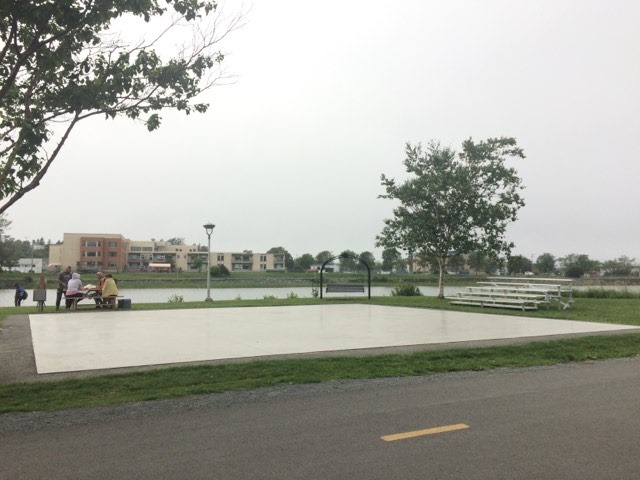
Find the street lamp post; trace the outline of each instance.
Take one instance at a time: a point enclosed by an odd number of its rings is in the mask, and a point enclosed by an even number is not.
[[[211,242],[211,236],[215,225],[209,222],[210,223],[205,224],[204,227],[208,237],[207,263],[207,296],[205,300],[207,302],[213,301],[210,295],[210,274],[211,274],[210,270],[211,264],[210,260]]]

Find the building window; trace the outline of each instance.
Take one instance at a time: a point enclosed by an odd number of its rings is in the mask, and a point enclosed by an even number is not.
[[[224,255],[218,255],[217,257],[217,261],[220,262],[224,262]]]
[[[95,241],[95,240],[93,241],[84,241],[83,244],[84,247],[99,247],[101,246],[101,242],[99,241]]]
[[[142,247],[142,251],[153,251],[153,247]]]
[[[118,252],[108,252],[108,256],[111,257],[116,257],[118,256]]]
[[[133,252],[139,252],[141,251],[141,247],[137,246],[133,246],[129,249]]]
[[[85,251],[83,256],[90,257],[99,257],[101,256],[99,251]]]
[[[262,262],[266,262],[267,260],[267,259],[266,255],[261,255],[260,257],[260,261]]]
[[[116,241],[108,241],[108,247],[111,248],[117,248],[118,246],[118,242]]]

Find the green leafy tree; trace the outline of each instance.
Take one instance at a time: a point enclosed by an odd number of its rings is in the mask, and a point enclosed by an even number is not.
[[[536,258],[536,263],[535,265],[538,271],[543,274],[550,274],[555,272],[556,268],[556,258],[550,253],[544,253]]]
[[[122,116],[141,120],[151,132],[161,124],[160,113],[168,108],[188,113],[207,111],[207,104],[195,102],[198,95],[225,77],[220,67],[224,56],[216,47],[224,36],[242,24],[242,14],[226,20],[216,13],[217,5],[214,0],[122,0],[112,1],[68,0],[7,0],[0,3],[0,187],[1,213],[39,185],[77,124],[94,116],[113,118]],[[160,28],[157,37],[127,42],[114,30],[122,17],[130,22],[152,22]],[[167,37],[174,45],[178,39],[172,34],[190,25],[189,45],[179,46],[173,58],[158,46]],[[160,25],[173,17],[173,26]]]
[[[602,267],[606,275],[611,276],[629,276],[636,267],[635,258],[630,258],[626,256],[622,256],[615,259],[603,262]]]
[[[453,255],[449,255],[447,259],[447,267],[448,271],[453,272],[458,272],[464,268],[466,264],[465,257],[461,254],[455,254]]]
[[[573,253],[559,259],[559,261],[564,271],[564,275],[573,278],[578,278],[582,276],[587,272],[595,271],[600,268],[600,263],[596,260],[590,259],[588,255],[584,254],[577,254]]]
[[[566,277],[573,278],[580,278],[584,276],[585,272],[585,270],[581,267],[577,265],[570,265],[564,269],[564,274]]]
[[[504,261],[498,257],[490,256],[486,256],[484,264],[484,270],[487,275],[491,275],[496,273],[503,267]]]
[[[193,268],[198,270],[197,271],[200,273],[203,265],[204,265],[204,261],[200,257],[196,257],[193,261],[192,264]]]
[[[315,258],[316,258],[316,262],[321,265],[326,261],[335,256],[332,252],[328,251],[325,250],[318,253]]]
[[[372,252],[367,251],[363,251],[365,252],[360,253],[359,258],[360,262],[363,262],[367,264],[372,271],[375,267],[376,263],[375,257]],[[362,271],[366,270],[366,267],[361,263],[358,264],[358,268],[361,272]]]
[[[0,214],[0,269],[8,268],[9,269],[15,264],[20,257],[16,243],[16,242],[12,237],[8,235],[8,231],[12,223],[11,221],[7,219],[5,215]]]
[[[385,248],[382,252],[382,270],[388,272],[394,271],[397,267],[398,262],[402,261],[402,254],[395,248]]]
[[[169,245],[174,245],[176,246],[185,245],[185,238],[183,237],[173,237],[171,238],[170,238],[165,242]]]
[[[295,261],[291,254],[283,247],[272,247],[266,252],[269,253],[285,254],[285,266],[287,270],[295,270]]]
[[[509,274],[524,274],[525,272],[529,272],[533,270],[533,265],[531,260],[521,255],[515,255],[509,257],[507,261],[507,267]]]
[[[348,250],[344,250],[340,255],[340,271],[348,271],[353,272],[357,271],[358,267],[358,255],[354,251]]]
[[[306,270],[310,268],[315,262],[315,258],[312,254],[306,253],[296,259],[296,265],[299,269]]]
[[[485,252],[479,251],[473,251],[468,256],[467,263],[471,269],[473,269],[476,273],[480,272],[491,273],[487,271],[487,266],[491,263],[491,258]]]
[[[507,158],[525,158],[522,150],[513,138],[491,138],[477,143],[470,139],[464,141],[460,153],[432,141],[424,152],[421,145],[406,144],[404,166],[411,177],[400,184],[382,174],[381,180],[386,192],[381,198],[397,201],[400,205],[393,210],[393,218],[384,220],[385,226],[376,239],[377,245],[386,248],[396,248],[412,252],[422,258],[436,258],[439,274],[438,298],[444,298],[444,273],[450,252],[467,252],[482,250],[497,256],[501,253],[508,253],[513,245],[504,239],[508,223],[516,220],[518,210],[525,204],[520,193],[522,185],[515,169],[506,165]]]

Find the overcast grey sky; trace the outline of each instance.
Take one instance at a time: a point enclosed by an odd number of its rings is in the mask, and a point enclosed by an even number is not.
[[[392,209],[391,201],[376,198],[381,193],[380,174],[403,179],[404,143],[437,140],[456,149],[465,138],[515,136],[528,157],[514,164],[523,179],[526,204],[507,236],[516,244],[515,255],[585,253],[601,261],[624,255],[640,259],[640,45],[640,3],[636,0],[459,0],[337,1],[255,0],[245,26],[224,43],[227,69],[238,76],[234,84],[213,89],[204,96],[211,106],[206,115],[166,115],[162,129],[152,133],[131,121],[95,119],[80,125],[40,186],[9,210],[10,235],[19,239],[61,240],[64,232],[120,233],[133,240],[184,237],[188,243],[206,243],[203,222],[216,223],[211,250],[263,250],[282,245],[295,256],[329,250],[337,254],[346,249],[376,252],[375,238]],[[226,1],[228,11],[241,9],[240,1]]]

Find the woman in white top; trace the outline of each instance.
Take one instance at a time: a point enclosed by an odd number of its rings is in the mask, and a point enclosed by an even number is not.
[[[84,297],[84,293],[82,292],[83,286],[80,277],[79,273],[73,273],[71,278],[68,283],[66,293],[65,295],[66,299],[66,309],[70,309],[72,305],[72,299],[78,297]],[[77,300],[78,302],[82,300]]]

